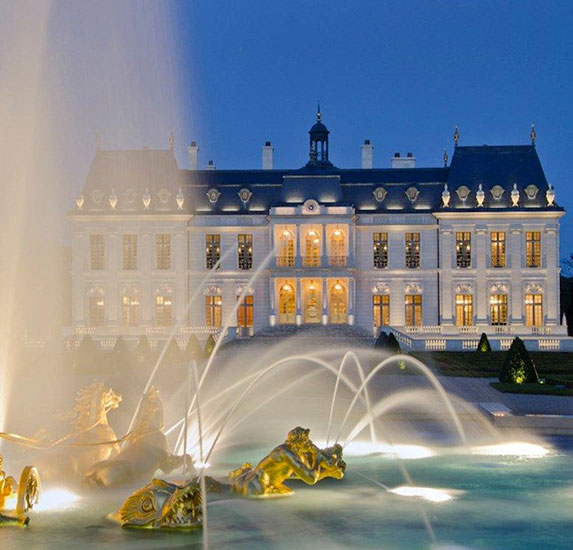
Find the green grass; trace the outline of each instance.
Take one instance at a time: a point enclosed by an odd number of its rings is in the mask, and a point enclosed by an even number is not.
[[[573,388],[567,388],[563,390],[558,389],[553,386],[546,384],[517,384],[496,382],[492,382],[490,385],[494,388],[504,393],[532,394],[545,395],[560,395],[573,396]]]

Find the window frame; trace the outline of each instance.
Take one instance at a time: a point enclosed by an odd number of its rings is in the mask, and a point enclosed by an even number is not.
[[[507,264],[507,238],[506,231],[492,231],[490,234],[490,246],[491,268],[505,268]]]
[[[372,298],[373,326],[377,328],[391,325],[390,324],[390,296],[387,294],[373,294]]]
[[[388,240],[388,232],[375,232],[372,234],[373,242],[373,265],[375,269],[384,269],[388,268],[389,259]]]
[[[251,270],[253,267],[253,234],[248,234],[241,233],[237,235],[237,254],[238,270]]]
[[[155,266],[157,270],[171,270],[171,233],[157,233],[155,238],[156,250]]]
[[[405,267],[408,269],[417,269],[421,267],[421,249],[420,251],[421,236],[421,232],[407,232],[405,235]]]
[[[212,270],[216,265],[219,270],[221,267],[220,263],[221,253],[221,234],[205,234],[205,249],[206,253],[205,260],[206,270]]]
[[[472,261],[472,254],[471,231],[456,231],[456,267],[460,269],[467,269],[471,268]]]

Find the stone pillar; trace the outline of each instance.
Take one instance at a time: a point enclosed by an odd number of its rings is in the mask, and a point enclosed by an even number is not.
[[[453,315],[452,266],[452,229],[441,229],[440,256],[440,268],[441,274],[440,278],[441,282],[440,295],[440,324],[445,325],[453,325]]]
[[[296,325],[299,326],[302,324],[302,300],[301,279],[297,277],[296,282],[296,315],[295,319],[296,321]]]
[[[277,323],[276,312],[276,279],[271,277],[269,280],[269,295],[270,303],[269,325],[274,327]]]
[[[547,325],[555,325],[559,324],[559,262],[557,229],[553,227],[547,227],[545,231],[545,243],[543,243],[545,250],[545,255],[542,247],[542,257],[545,256],[545,265],[547,276],[546,290],[545,321]]]
[[[349,325],[354,325],[355,319],[354,308],[355,310],[355,279],[351,277],[348,281],[348,317],[347,315]]]
[[[516,226],[510,226],[510,244],[511,280],[511,315],[510,324],[521,326],[524,324],[523,313],[523,301],[521,273],[523,260],[522,259],[522,232],[520,227]]]
[[[321,295],[322,301],[322,324],[327,325],[329,320],[328,309],[328,290],[327,279],[323,277],[322,282],[322,291]]]
[[[119,308],[118,297],[119,293],[118,284],[118,272],[122,267],[122,258],[121,237],[116,231],[109,234],[108,242],[109,244],[108,267],[108,279],[105,288],[105,299],[106,321],[106,326],[117,326],[119,322]]]
[[[188,301],[186,279],[187,275],[186,270],[186,234],[180,230],[174,236],[174,251],[173,266],[175,270],[175,313],[175,324],[180,325],[187,325],[187,305]]]
[[[153,284],[151,277],[151,273],[155,267],[155,236],[147,232],[142,235],[142,246],[141,269],[144,276],[142,279],[140,291],[140,324],[144,326],[152,326],[154,315],[154,302],[155,298]]]
[[[323,267],[328,267],[329,263],[328,261],[328,257],[333,252],[328,250],[328,246],[326,234],[326,225],[322,224],[320,229],[321,237],[321,254],[322,252],[321,265]]]
[[[487,285],[486,262],[487,255],[486,244],[486,237],[487,233],[485,227],[476,227],[475,233],[476,233],[475,261],[476,269],[476,291],[474,299],[476,302],[476,325],[484,325],[488,324],[487,292]]]
[[[390,326],[404,326],[405,320],[405,297],[404,280],[400,278],[401,279],[392,279],[389,284],[390,288]]]
[[[351,221],[348,225],[347,255],[348,255],[348,267],[354,267],[355,255],[356,245],[355,241],[356,237],[356,233],[355,222]]]

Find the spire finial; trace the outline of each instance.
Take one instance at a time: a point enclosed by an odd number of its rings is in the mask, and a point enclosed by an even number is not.
[[[535,146],[536,138],[535,124],[531,124],[530,134],[531,144]]]
[[[318,100],[317,105],[317,109],[316,118],[319,123],[321,120],[321,114],[320,103]]]
[[[444,167],[447,167],[447,164],[449,159],[447,149],[444,149],[443,156]]]
[[[173,131],[171,131],[168,142],[169,144],[169,148],[172,152],[174,150],[175,140]]]
[[[454,139],[454,143],[456,147],[457,147],[459,140],[459,134],[458,127],[456,124],[453,137]]]

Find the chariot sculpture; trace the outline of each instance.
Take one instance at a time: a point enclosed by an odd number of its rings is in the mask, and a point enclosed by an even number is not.
[[[7,476],[3,470],[3,458],[0,454],[0,526],[13,525],[26,525],[30,522],[27,513],[39,501],[40,487],[40,480],[38,472],[34,466],[26,466],[21,474],[19,484],[12,476]]]

